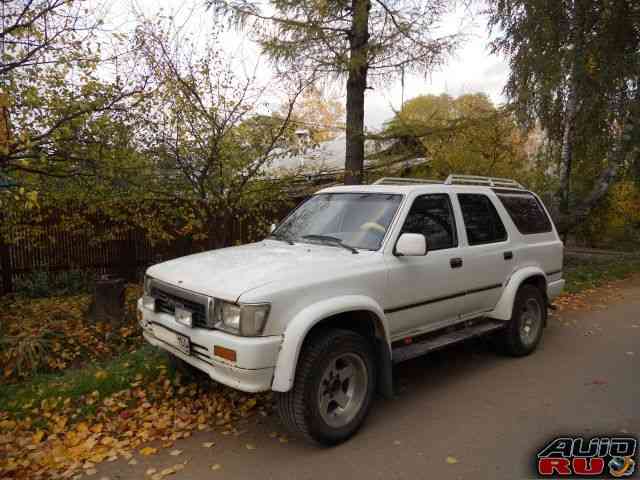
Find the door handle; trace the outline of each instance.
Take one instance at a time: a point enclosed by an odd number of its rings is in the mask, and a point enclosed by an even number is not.
[[[504,260],[509,260],[513,259],[513,252],[511,251],[507,251],[505,252],[504,253]]]
[[[450,264],[451,268],[461,268],[463,264],[463,262],[462,258],[454,258],[450,259]]]

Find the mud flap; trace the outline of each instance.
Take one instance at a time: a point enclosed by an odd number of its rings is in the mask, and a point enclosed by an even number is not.
[[[385,399],[390,399],[394,398],[394,393],[392,369],[393,367],[390,349],[386,341],[376,338],[376,352],[378,368],[377,389],[378,393]]]

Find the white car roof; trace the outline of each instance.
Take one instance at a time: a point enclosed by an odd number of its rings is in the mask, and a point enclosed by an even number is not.
[[[442,183],[443,184],[389,185],[343,185],[330,187],[320,190],[315,194],[328,193],[378,193],[395,194],[426,193],[433,192],[454,191],[466,192],[471,193],[475,192],[480,193],[487,193],[492,191],[492,187],[487,186],[469,185],[450,185]],[[523,193],[528,193],[528,190],[519,190]]]

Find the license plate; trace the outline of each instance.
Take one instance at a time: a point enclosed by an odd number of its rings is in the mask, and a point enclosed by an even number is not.
[[[158,326],[154,325],[153,331],[155,336],[159,339],[168,344],[176,348],[184,353],[188,355],[190,354],[190,339],[189,337]]]

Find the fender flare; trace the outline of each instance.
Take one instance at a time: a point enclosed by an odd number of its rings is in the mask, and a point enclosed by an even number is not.
[[[288,325],[284,333],[282,342],[276,363],[272,387],[272,391],[287,392],[292,388],[294,381],[297,364],[303,343],[309,331],[322,320],[335,315],[351,311],[364,310],[373,313],[378,319],[384,331],[385,341],[388,346],[390,345],[389,328],[383,309],[372,298],[362,295],[348,295],[329,299],[310,305],[299,312]]]
[[[496,306],[487,316],[494,319],[503,320],[510,320],[512,315],[513,306],[517,292],[524,281],[534,276],[542,276],[545,280],[545,286],[548,282],[547,276],[542,269],[536,266],[529,266],[518,270],[510,276],[504,289],[501,297]],[[542,294],[546,296],[546,291]]]

